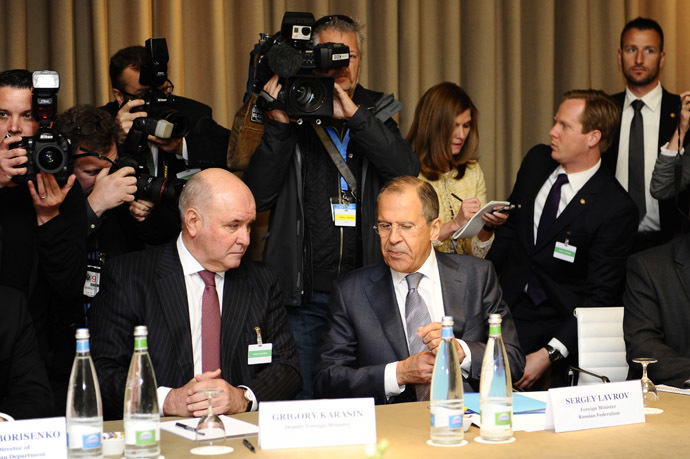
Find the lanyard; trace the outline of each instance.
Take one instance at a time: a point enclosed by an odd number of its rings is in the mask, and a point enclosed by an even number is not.
[[[332,141],[334,145],[337,149],[345,162],[347,162],[347,148],[350,140],[349,129],[347,129],[344,138],[342,142],[340,140],[334,128],[330,127],[326,128],[326,130]],[[347,191],[348,187],[347,183],[343,177],[341,176],[340,180],[341,184],[341,191]]]

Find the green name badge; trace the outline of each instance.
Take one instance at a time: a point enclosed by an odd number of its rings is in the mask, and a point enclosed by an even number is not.
[[[556,242],[556,243],[553,255],[554,258],[560,259],[570,263],[574,263],[577,248],[574,246],[566,243]]]
[[[271,363],[272,359],[272,343],[264,343],[262,344],[256,344],[248,346],[248,365],[252,365],[261,364]]]

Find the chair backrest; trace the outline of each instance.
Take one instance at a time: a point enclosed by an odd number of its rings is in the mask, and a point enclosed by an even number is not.
[[[625,381],[628,370],[623,332],[623,315],[624,307],[587,307],[577,308],[573,311],[577,319],[579,367],[588,371],[608,377],[611,382]],[[601,380],[585,374],[579,374],[578,385],[601,383]]]

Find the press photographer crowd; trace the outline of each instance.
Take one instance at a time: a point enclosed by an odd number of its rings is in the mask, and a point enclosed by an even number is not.
[[[78,419],[120,419],[137,414],[150,414],[158,438],[158,416],[201,416],[207,411],[210,390],[216,415],[258,410],[261,401],[372,396],[377,404],[434,399],[439,393],[429,389],[439,349],[451,346],[463,378],[458,391],[478,392],[483,382],[482,358],[501,331],[507,389],[542,390],[574,383],[578,355],[575,307],[623,306],[629,378],[640,379],[640,366],[630,362],[641,355],[659,360],[647,370],[655,383],[690,386],[690,296],[688,216],[690,168],[684,155],[685,135],[690,125],[690,91],[675,96],[662,87],[658,77],[664,61],[662,28],[652,19],[635,18],[622,29],[618,60],[627,88],[614,96],[592,89],[566,91],[549,132],[550,145],[536,145],[525,154],[510,195],[490,200],[478,156],[480,112],[464,89],[454,82],[438,82],[421,96],[406,138],[394,118],[403,108],[393,94],[365,89],[359,82],[364,37],[362,24],[348,16],[287,12],[277,33],[263,34],[251,53],[247,91],[231,130],[214,122],[211,106],[177,95],[168,73],[169,56],[165,37],[119,50],[111,57],[109,71],[114,99],[102,106],[80,104],[58,113],[60,77],[56,71],[15,69],[0,71],[0,279],[0,420],[67,416],[67,433]],[[261,262],[244,258],[257,212],[270,211]],[[151,365],[156,377],[135,396],[132,372],[140,365]],[[253,345],[272,344],[268,360],[252,360]],[[74,436],[70,436],[69,454],[83,454],[90,446]],[[127,440],[127,456],[141,453]]]

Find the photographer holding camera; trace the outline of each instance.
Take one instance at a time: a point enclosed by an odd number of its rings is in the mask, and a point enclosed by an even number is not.
[[[26,70],[8,70],[0,73],[0,219],[2,241],[0,248],[0,283],[16,288],[25,294],[36,331],[41,356],[46,367],[55,398],[55,412],[64,414],[67,384],[74,351],[74,327],[81,326],[81,293],[84,282],[86,261],[85,234],[85,209],[80,187],[66,166],[53,173],[45,173],[46,167],[54,163],[67,164],[69,160],[69,146],[58,136],[53,136],[56,142],[48,144],[34,136],[40,130],[37,115],[41,115],[41,132],[48,137],[52,134],[48,126],[54,115],[59,81],[55,72],[35,72],[32,85],[32,73]],[[43,90],[37,83],[46,82],[38,77],[55,77],[48,89],[49,96],[41,99],[51,100],[51,107],[37,107],[32,104],[32,91]]]
[[[418,175],[420,162],[400,133],[396,122],[390,117],[399,110],[399,103],[392,103],[392,97],[368,90],[358,84],[363,36],[360,24],[346,16],[326,16],[314,23],[313,32],[309,30],[314,43],[340,43],[349,47],[349,65],[318,72],[334,78],[332,115],[322,119],[330,146],[322,141],[317,123],[292,123],[285,109],[267,109],[262,140],[243,176],[256,200],[257,211],[272,210],[263,259],[281,273],[283,295],[288,306],[288,320],[297,342],[304,385],[300,398],[312,398],[311,372],[315,361],[321,332],[325,326],[332,281],[339,275],[381,259],[378,238],[372,229],[376,221],[376,199],[381,186],[392,178],[403,175]],[[262,88],[273,99],[280,99],[282,86],[276,74]],[[337,149],[335,156],[344,158],[339,167],[327,150]],[[304,93],[298,86],[297,100]],[[292,28],[302,31],[306,29],[300,25]]]
[[[167,78],[167,47],[163,39],[149,39],[147,45],[153,40],[163,40],[161,44],[155,41],[148,52],[154,56],[147,56],[147,49],[142,46],[132,46],[120,50],[111,57],[109,72],[115,100],[101,107],[115,118],[119,127],[118,142],[121,146],[125,141],[133,125],[135,119],[148,116],[147,110],[152,101],[146,99],[153,89],[159,97],[166,98],[166,105],[185,117],[186,131],[185,135],[165,138],[153,135],[147,136],[152,157],[148,160],[150,174],[159,177],[172,177],[181,172],[192,168],[226,167],[227,149],[230,131],[213,121],[211,107],[194,100],[172,95],[174,86]],[[164,78],[160,85],[142,84],[142,71],[152,61],[162,67],[156,71],[163,74]],[[163,53],[164,62],[158,62],[155,53]],[[148,79],[145,73],[143,81],[157,81],[158,75]],[[157,151],[162,151],[166,154],[159,155]]]

